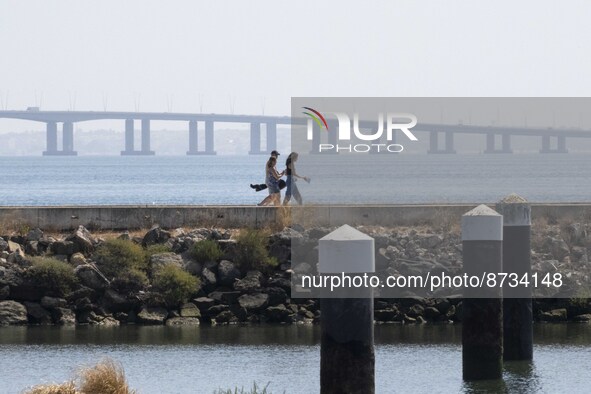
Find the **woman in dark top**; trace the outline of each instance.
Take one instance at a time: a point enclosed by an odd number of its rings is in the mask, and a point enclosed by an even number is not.
[[[297,152],[292,152],[288,157],[286,161],[286,168],[285,173],[287,176],[286,182],[287,188],[283,204],[286,205],[288,204],[293,194],[293,196],[299,205],[302,205],[302,198],[300,193],[296,184],[296,178],[303,179],[309,183],[309,178],[307,177],[298,175],[295,168],[295,163],[299,156]]]

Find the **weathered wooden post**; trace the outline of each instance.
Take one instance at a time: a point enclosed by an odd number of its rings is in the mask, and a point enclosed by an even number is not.
[[[321,299],[321,349],[320,382],[322,394],[345,393],[373,394],[375,391],[373,305],[373,293],[371,288],[363,286],[359,288],[339,288],[331,292],[327,288]],[[345,224],[319,240],[319,272],[321,276],[330,275],[342,278],[342,274],[375,273],[374,239]]]
[[[485,205],[480,205],[462,216],[463,266],[464,272],[469,278],[477,277],[480,282],[478,287],[471,279],[464,290],[462,325],[462,350],[463,376],[464,380],[500,379],[502,375],[503,334],[502,319],[502,292],[499,286],[499,282],[489,282],[489,274],[497,275],[502,269],[502,237],[503,217],[495,211]]]
[[[503,333],[504,337],[503,350],[503,360],[531,360],[533,356],[533,326],[532,291],[530,286],[525,286],[524,278],[529,281],[531,277],[531,208],[527,200],[515,194],[511,194],[496,204],[497,211],[503,215],[503,271],[511,275],[516,274],[518,287],[508,286],[508,280],[503,289]]]

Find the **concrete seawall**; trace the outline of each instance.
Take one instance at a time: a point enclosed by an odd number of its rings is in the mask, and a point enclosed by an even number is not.
[[[448,204],[446,205],[420,205],[354,206],[341,205],[329,206],[312,206],[284,208],[245,206],[70,206],[48,207],[0,207],[0,229],[5,228],[37,227],[48,230],[60,231],[73,229],[81,225],[93,230],[118,230],[148,228],[155,224],[168,228],[209,226],[230,227],[265,227],[286,219],[291,214],[296,222],[304,222],[309,225],[332,226],[344,224],[394,226],[446,223],[450,224],[459,223],[461,215],[479,204]],[[591,203],[557,204],[532,204],[532,217],[563,221],[591,221]]]

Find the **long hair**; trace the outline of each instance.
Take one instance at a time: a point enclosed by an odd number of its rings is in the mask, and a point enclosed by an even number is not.
[[[286,166],[287,166],[289,161],[293,162],[297,161],[298,156],[299,156],[297,152],[291,152],[288,156],[286,160]]]
[[[270,157],[266,165],[267,169],[273,168],[276,164],[276,158],[274,157]]]

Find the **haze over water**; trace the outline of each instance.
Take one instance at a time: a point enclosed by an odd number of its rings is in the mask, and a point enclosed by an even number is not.
[[[312,183],[297,182],[306,203],[360,204],[439,203],[463,203],[494,202],[514,191],[533,202],[591,202],[591,154],[565,154],[522,154],[506,155],[464,154],[452,155],[402,154],[392,157],[381,155],[359,155],[359,166],[340,165],[338,161],[328,156],[325,163],[312,167],[303,154],[298,162],[298,173],[312,177]],[[106,205],[254,205],[265,197],[266,191],[255,193],[248,184],[264,182],[264,166],[267,156],[186,156],[124,157],[111,156],[97,157],[0,157],[0,206]],[[277,168],[281,171],[285,166],[285,155],[281,155]],[[372,174],[371,168],[380,168],[380,177]]]

